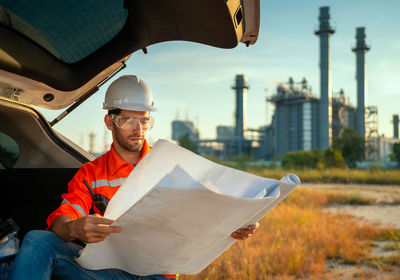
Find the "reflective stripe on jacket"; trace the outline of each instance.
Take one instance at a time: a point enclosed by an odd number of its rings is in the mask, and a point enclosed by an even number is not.
[[[134,168],[133,165],[121,159],[112,145],[110,150],[101,156],[90,162],[83,165],[68,184],[68,192],[62,195],[63,200],[59,208],[57,209],[48,217],[47,222],[49,228],[56,218],[62,215],[68,216],[73,219],[77,219],[89,215],[89,210],[93,208],[94,212],[101,215],[96,208],[93,207],[93,199],[83,181],[86,180],[92,188],[96,194],[102,194],[110,200],[115,193]],[[139,162],[150,149],[150,148],[145,140]]]

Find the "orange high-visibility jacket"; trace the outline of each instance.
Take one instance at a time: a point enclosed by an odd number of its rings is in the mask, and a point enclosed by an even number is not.
[[[111,149],[107,152],[94,160],[83,165],[68,184],[68,192],[62,195],[63,200],[59,208],[49,215],[47,222],[49,229],[56,218],[63,215],[73,219],[77,219],[89,215],[89,211],[92,207],[94,212],[101,215],[97,208],[93,206],[93,199],[83,181],[86,180],[93,190],[95,194],[101,194],[105,196],[110,200],[134,168],[133,165],[121,159],[111,144]],[[145,140],[140,158],[138,162],[143,158],[150,149],[150,147]],[[173,278],[178,277],[175,275],[163,275],[169,278]]]

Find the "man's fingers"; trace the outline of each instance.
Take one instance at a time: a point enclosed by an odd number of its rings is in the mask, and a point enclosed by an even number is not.
[[[79,219],[79,221],[76,225],[75,229],[76,233],[75,236],[87,240],[93,233],[105,235],[106,236],[112,233],[117,233],[121,232],[122,228],[117,226],[113,226],[109,225],[114,221],[100,217],[92,216],[88,216],[81,219]]]
[[[235,239],[242,240],[243,240],[251,236],[251,234],[242,234],[235,232],[231,234],[231,237]]]
[[[242,235],[250,234],[254,233],[254,228],[253,230],[243,229],[239,229],[234,232],[236,232]]]
[[[259,223],[257,222],[256,224],[250,225],[245,229],[250,230],[254,231],[259,227]]]
[[[246,228],[241,228],[235,231],[241,234],[253,234],[258,227],[259,227],[259,223],[257,223],[253,225],[250,225]]]
[[[96,236],[92,236],[88,237],[86,242],[89,243],[93,243],[102,241],[108,236],[100,235],[94,235]]]
[[[97,215],[95,216],[96,215],[86,216],[87,221],[89,221],[96,224],[102,224],[111,225],[114,221]]]
[[[237,239],[241,239],[241,235],[239,233],[235,232],[234,231],[231,235],[232,238]]]
[[[242,240],[246,239],[252,235],[259,226],[259,223],[257,223],[253,225],[250,225],[246,228],[241,228],[232,233],[231,236],[232,238]]]
[[[108,219],[104,218],[98,215],[97,216],[93,215],[87,217],[86,224],[87,229],[91,231],[109,233],[118,233],[122,231],[121,227],[115,226],[111,226],[111,224],[115,221]]]
[[[261,225],[257,222],[256,224],[250,225],[248,227],[249,230],[255,230]]]
[[[113,226],[102,224],[96,224],[92,229],[93,232],[100,233],[110,234],[113,233],[120,233],[122,230],[122,228],[117,226]]]
[[[113,232],[99,231],[90,231],[85,234],[85,242],[87,242],[91,243],[103,241],[106,237],[112,233]]]
[[[107,234],[107,235],[111,233],[118,233],[122,231],[122,228],[117,226],[112,226],[104,224],[100,224],[88,223],[87,224],[83,226],[83,231],[88,233],[92,233]]]

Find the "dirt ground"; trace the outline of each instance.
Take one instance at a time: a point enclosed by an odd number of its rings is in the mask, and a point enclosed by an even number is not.
[[[378,226],[400,228],[400,185],[386,185],[388,186],[376,185],[334,184],[316,184],[304,183],[300,187],[323,191],[339,193],[352,194],[367,198],[372,198],[377,202],[373,205],[332,205],[324,209],[325,211],[355,216],[358,222],[372,224]],[[328,273],[324,275],[323,279],[380,279],[385,280],[400,279],[400,267],[394,267],[392,271],[386,271],[368,266],[364,265],[344,265],[331,260],[328,264]],[[399,242],[391,241],[376,242],[370,253],[370,257],[386,257],[400,254],[399,250],[388,251],[383,249],[386,246],[395,243],[400,246]]]
[[[392,226],[396,228],[400,228],[400,186],[396,185],[390,185],[386,186],[378,185],[364,185],[342,184],[301,184],[302,187],[316,190],[329,191],[340,193],[356,194],[362,197],[376,199],[376,205],[335,205],[325,208],[326,211],[352,215],[368,222],[377,223],[386,226]]]

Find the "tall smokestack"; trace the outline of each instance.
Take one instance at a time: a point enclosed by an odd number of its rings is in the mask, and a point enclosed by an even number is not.
[[[395,139],[399,139],[399,115],[393,115],[393,138]]]
[[[330,25],[329,21],[330,17],[329,12],[329,7],[320,7],[320,11],[319,20],[320,24],[319,26],[319,30],[315,31],[315,34],[320,37],[320,92],[319,117],[319,138],[318,144],[319,148],[327,148],[330,146],[332,133],[331,122],[332,109],[330,104],[331,98],[331,83],[330,60],[329,39],[330,35],[335,32]]]
[[[248,88],[247,81],[245,75],[241,74],[240,75],[236,75],[235,80],[235,85],[231,87],[236,91],[236,101],[235,124],[235,136],[238,141],[239,154],[241,154],[244,140],[245,118],[245,94]]]
[[[371,48],[365,44],[365,27],[357,27],[356,30],[356,46],[351,50],[356,53],[356,69],[357,91],[357,99],[356,122],[356,130],[359,135],[360,136],[365,139],[365,78],[366,74],[365,67],[365,53]]]

